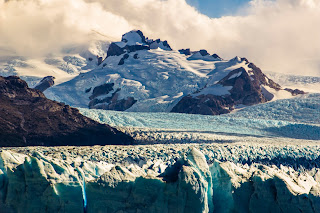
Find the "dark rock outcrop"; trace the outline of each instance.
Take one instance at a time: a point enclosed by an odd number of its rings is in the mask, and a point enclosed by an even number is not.
[[[206,51],[208,50],[202,49],[198,52],[203,56],[209,55],[210,54]]]
[[[215,95],[209,94],[203,94],[198,96],[195,94],[192,96],[190,95],[183,98],[172,110],[172,112],[180,112],[194,114],[216,115],[230,113],[233,109],[236,104],[250,105],[267,102],[261,91],[260,86],[258,79],[252,80],[244,68],[239,68],[232,71],[226,76],[220,80],[219,84],[226,87],[230,86],[233,89],[229,90],[230,94],[222,96]],[[242,73],[236,78],[229,78],[232,76],[239,73]]]
[[[35,89],[37,89],[41,91],[42,92],[43,92],[47,89],[54,85],[54,81],[55,77],[51,76],[47,76],[43,78],[35,87]]]
[[[113,90],[114,83],[105,83],[107,84],[103,84],[94,88],[92,94],[89,98],[91,100],[92,100],[97,97],[101,95],[103,95],[107,94],[111,91]]]
[[[28,88],[27,83],[16,76],[0,77],[0,146],[60,146],[73,145],[77,146],[82,145],[96,145],[119,144],[133,144],[132,138],[107,125],[100,124],[80,114],[78,110],[62,103],[50,100],[45,97],[41,91],[34,89]]]
[[[162,41],[159,39],[155,40],[156,41],[152,40],[148,40],[147,43],[149,45],[150,49],[156,49],[160,47],[161,48],[167,50],[172,50],[172,49],[168,43],[167,41]]]
[[[175,105],[171,112],[180,113],[195,114],[210,115],[214,115],[225,114],[231,112],[231,110],[228,106],[232,106],[232,100],[230,97],[226,98],[209,94],[210,95],[203,95],[197,96],[195,99],[193,96],[189,95],[184,97],[179,101],[177,105]]]
[[[139,59],[138,53],[134,54],[133,58],[135,59]]]
[[[164,41],[163,42],[163,46],[171,50],[172,50],[172,49],[166,40]]]
[[[102,63],[103,59],[102,57],[97,56],[97,62],[98,60],[97,64],[98,66]]]
[[[223,59],[216,54],[214,54],[210,55],[208,51],[204,49],[202,49],[198,51],[190,51],[190,49],[180,49],[179,52],[188,56],[190,55],[190,57],[188,57],[188,60],[197,60],[214,61],[220,61]]]
[[[219,60],[223,60],[222,59],[219,55],[215,54],[213,54],[212,57]]]
[[[297,89],[284,88],[286,89],[283,89],[289,92],[294,96],[299,95],[306,94],[304,91]]]
[[[129,54],[124,54],[122,58],[120,60],[118,64],[118,65],[122,65],[126,62],[124,61],[129,58]]]
[[[124,49],[120,47],[115,43],[111,43],[108,49],[107,53],[107,57],[114,56],[119,56],[123,54],[124,53],[125,53]]]
[[[180,54],[183,54],[189,56],[187,55],[191,55],[191,52],[189,48],[187,49],[181,49],[179,50]]]
[[[251,74],[253,74],[255,83],[259,83],[263,85],[269,86],[269,87],[274,89],[276,90],[280,90],[281,88],[281,86],[273,81],[273,80],[269,78],[262,72],[260,68],[259,68],[255,65],[253,63],[249,63],[247,59],[245,58],[243,58],[241,59],[245,61],[250,64],[247,66],[252,70],[248,72]]]
[[[92,109],[102,109],[107,110],[124,111],[130,108],[130,107],[138,101],[133,98],[134,97],[128,97],[125,99],[119,99],[121,88],[116,89],[111,95],[111,93],[114,89],[114,84],[112,83],[107,83],[109,84],[105,84],[95,87],[92,94],[89,98],[91,100],[89,103],[89,108]],[[102,95],[109,95],[106,97],[98,97]]]

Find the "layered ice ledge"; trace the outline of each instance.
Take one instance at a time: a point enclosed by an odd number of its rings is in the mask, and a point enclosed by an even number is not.
[[[299,168],[300,158],[293,159],[296,165],[280,166],[270,165],[271,160],[282,155],[284,157],[291,152],[287,145],[274,156],[270,156],[270,161],[266,163],[241,164],[228,161],[224,158],[232,153],[232,145],[197,145],[198,150],[192,146],[182,146],[174,148],[170,145],[165,147],[157,146],[117,147],[89,147],[80,149],[76,147],[58,148],[32,148],[4,150],[0,151],[0,209],[6,212],[84,212],[85,208],[87,212],[302,212],[320,212],[320,172],[316,165],[312,170],[306,170],[302,163]],[[309,152],[314,149],[318,150],[318,145],[313,147],[297,146],[294,150],[304,156],[312,162],[318,162],[319,156],[315,156],[317,152]],[[252,153],[256,150],[256,160],[268,153],[268,147],[262,147],[258,152],[256,147],[236,147],[240,152],[246,149]],[[215,155],[217,149],[223,150],[222,155]],[[202,147],[203,153],[199,151]]]

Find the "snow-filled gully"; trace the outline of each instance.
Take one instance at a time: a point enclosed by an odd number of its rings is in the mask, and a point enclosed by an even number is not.
[[[59,160],[48,157],[36,152],[31,155],[21,154],[11,150],[0,150],[0,212],[86,212],[90,213],[111,212],[221,212],[320,212],[320,174],[319,169],[307,170],[302,168],[295,170],[289,166],[269,166],[262,164],[243,165],[228,161],[222,162],[215,159],[209,165],[204,154],[195,148],[191,148],[186,153],[165,169],[160,169],[161,164],[154,162],[125,163],[116,165],[98,162],[87,162],[78,158],[73,159],[68,158]]]

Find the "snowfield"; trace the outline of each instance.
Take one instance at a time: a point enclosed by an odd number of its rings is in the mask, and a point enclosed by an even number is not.
[[[124,65],[118,65],[119,61],[123,56],[113,56],[109,57],[103,62],[106,66],[94,69],[90,72],[82,74],[69,81],[54,87],[48,89],[45,94],[48,98],[64,102],[72,106],[87,108],[90,100],[89,97],[92,94],[84,91],[106,83],[114,83],[114,92],[117,88],[121,88],[120,99],[132,96],[138,101],[127,111],[162,112],[166,112],[170,111],[174,104],[183,96],[192,93],[205,86],[208,77],[206,75],[214,69],[214,63],[200,60],[188,61],[186,56],[181,54],[177,51],[166,51],[159,49],[154,50],[133,52],[128,54],[129,56]],[[138,59],[133,58],[134,54],[138,54]],[[103,97],[98,98],[103,100]]]

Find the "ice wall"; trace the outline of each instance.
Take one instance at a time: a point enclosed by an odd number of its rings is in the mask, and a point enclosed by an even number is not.
[[[191,148],[171,165],[158,160],[141,162],[128,161],[117,165],[99,161],[93,162],[84,160],[79,156],[72,158],[62,153],[62,157],[54,159],[34,151],[32,155],[21,154],[4,149],[0,153],[0,212],[84,212],[85,206],[87,212],[175,212],[179,213],[186,212],[320,212],[320,171],[316,167],[311,171],[284,166],[269,166],[262,164],[238,164],[228,161],[223,162],[213,159],[209,165],[204,154],[195,148]]]

